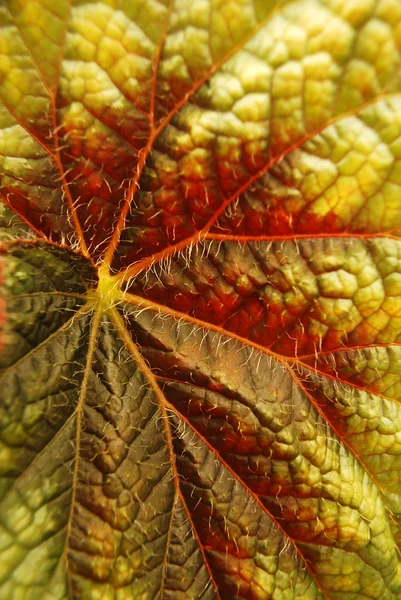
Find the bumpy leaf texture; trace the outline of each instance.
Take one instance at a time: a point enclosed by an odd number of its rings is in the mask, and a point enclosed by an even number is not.
[[[5,304],[0,392],[0,599],[5,600],[395,600],[401,598],[401,0],[0,0],[0,141],[2,286]]]

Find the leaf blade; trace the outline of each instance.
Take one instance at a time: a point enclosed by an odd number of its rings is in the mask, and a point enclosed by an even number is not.
[[[0,215],[7,307],[0,393],[1,547],[5,558],[0,571],[1,593],[14,600],[19,596],[63,600],[204,598],[208,600],[259,600],[397,598],[400,593],[399,402],[399,136],[400,50],[398,21],[401,15],[399,0],[261,2],[257,0],[142,1],[62,2],[54,13],[46,0],[26,4],[13,0],[0,10],[0,45],[6,50],[0,64],[0,183],[5,208]]]

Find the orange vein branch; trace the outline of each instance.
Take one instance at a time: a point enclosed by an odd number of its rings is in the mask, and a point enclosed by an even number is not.
[[[200,241],[200,236],[201,232],[197,232],[190,237],[187,238],[152,255],[143,259],[124,270],[114,276],[117,282],[121,283],[121,284],[126,282],[133,277],[146,270],[156,264],[185,249],[192,243],[196,243]]]
[[[56,109],[53,103],[54,125],[54,130],[55,152],[54,158],[60,174],[60,178],[64,195],[67,200],[67,202],[70,212],[73,225],[78,239],[80,250],[83,256],[91,260],[91,259],[80,222],[77,213],[76,207],[73,200],[62,162],[58,136],[57,131],[57,125],[55,119],[55,115]]]
[[[127,349],[135,361],[147,380],[158,401],[159,407],[163,417],[163,422],[168,422],[168,415],[166,409],[167,402],[158,384],[155,376],[140,352],[137,346],[132,339],[127,329],[124,321],[116,308],[114,307],[109,309],[108,313],[121,337]],[[172,456],[174,455],[173,451],[171,431],[169,427],[166,427],[166,441]]]
[[[333,432],[341,441],[357,462],[361,464],[363,468],[369,475],[374,483],[380,491],[384,498],[386,494],[386,492],[378,482],[375,477],[365,464],[363,460],[359,457],[346,439],[332,423],[312,394],[307,388],[305,384],[299,376],[290,368],[287,370],[297,386],[299,386],[319,415],[320,415],[326,424],[327,422]]]
[[[179,496],[185,513],[191,526],[191,530],[194,537],[198,545],[199,550],[203,558],[204,564],[206,568],[212,585],[216,596],[216,600],[222,600],[219,592],[217,583],[216,582],[208,560],[206,554],[206,553],[195,526],[193,522],[192,516],[180,488],[179,489]]]
[[[150,102],[150,121],[152,130],[156,129],[155,128],[155,114],[154,116],[156,99],[157,81],[158,71],[163,48],[166,38],[169,24],[174,3],[174,1],[170,0],[170,1],[160,40],[158,44],[157,52],[154,63],[152,82],[152,88]]]
[[[151,99],[151,113],[150,118],[151,132],[147,144],[141,151],[135,175],[127,190],[126,196],[117,225],[103,260],[107,267],[110,268],[114,254],[118,246],[122,231],[124,230],[126,219],[132,202],[139,187],[139,182],[148,157],[152,149],[154,141],[170,122],[179,111],[188,101],[191,96],[195,94],[206,81],[211,77],[255,35],[256,35],[272,16],[273,12],[260,22],[240,43],[236,45],[225,55],[210,68],[176,104],[172,110],[161,121],[157,128],[154,128],[154,120],[152,114],[154,110],[156,78],[158,73],[155,74],[154,84],[154,88]],[[163,41],[157,54],[156,61],[160,60]],[[166,23],[166,34],[167,32],[168,23]]]
[[[158,401],[159,408],[162,415],[165,429],[166,441],[170,453],[171,461],[171,467],[175,489],[174,501],[172,511],[177,498],[180,498],[186,514],[190,521],[192,529],[196,538],[212,583],[215,589],[218,600],[221,598],[218,592],[218,588],[213,576],[201,543],[198,537],[191,515],[181,492],[179,484],[179,476],[176,464],[169,419],[167,409],[174,413],[178,418],[182,418],[177,413],[176,409],[167,401],[157,382],[157,379],[145,361],[131,337],[126,327],[123,319],[116,308],[109,309],[109,314],[127,349],[138,365],[148,382]]]
[[[125,292],[120,292],[121,296],[121,302],[137,307],[139,311],[144,308],[173,317],[174,319],[184,321],[202,329],[215,331],[217,333],[232,339],[246,346],[251,347],[264,354],[271,357],[287,367],[294,365],[298,365],[302,368],[337,382],[339,381],[338,377],[323,371],[316,366],[312,366],[296,356],[285,356],[277,353],[270,349],[237,334],[218,325],[213,324],[179,311],[135,295]],[[399,403],[401,402],[396,399],[387,397],[379,392],[370,392],[379,397]],[[366,391],[370,391],[366,387],[345,381],[349,385],[354,388]]]
[[[226,330],[221,326],[206,322],[202,320],[187,314],[163,305],[160,305],[150,300],[126,292],[122,292],[122,301],[131,305],[137,306],[139,310],[142,308],[146,308],[158,313],[168,315],[178,320],[184,321],[201,328],[211,330],[223,335],[230,337],[243,344],[251,346],[280,361],[286,363],[289,361],[282,356],[283,355],[277,354],[273,351],[234,333],[229,330]]]
[[[316,584],[324,596],[327,600],[329,598],[314,572],[309,566],[309,562],[304,556],[297,544],[297,541],[293,538],[285,531],[280,523],[265,505],[262,501],[259,495],[252,490],[238,475],[220,453],[220,452],[213,447],[207,439],[207,438],[201,435],[191,423],[189,419],[180,413],[179,417],[193,433],[199,437],[208,449],[231,474],[235,481],[239,481],[246,491],[250,498],[252,498],[258,506],[262,513],[267,515],[269,518],[277,527],[284,539],[288,540],[294,548],[296,552],[301,558]],[[167,401],[165,402],[170,405],[170,409],[175,411],[174,406]]]
[[[138,154],[139,159],[136,168],[136,172],[127,190],[123,206],[115,229],[112,238],[103,258],[103,263],[109,270],[111,265],[114,254],[118,246],[120,240],[121,234],[124,229],[127,216],[132,202],[139,186],[139,182],[148,157],[151,151],[156,136],[154,132],[150,137],[147,144]]]
[[[93,355],[96,348],[99,328],[103,312],[102,304],[99,304],[94,314],[90,331],[87,357],[84,372],[77,404],[75,411],[76,419],[75,456],[75,461],[73,473],[71,506],[67,525],[66,540],[63,553],[66,564],[68,564],[68,550],[76,499],[79,475],[79,467],[80,449],[83,420],[83,414],[89,378],[91,372]],[[70,569],[66,568],[68,575],[69,584],[72,598],[73,594],[71,588]]]
[[[345,118],[356,115],[382,98],[392,96],[383,92],[356,108],[334,116],[315,129],[307,133],[280,153],[268,161],[253,175],[234,193],[223,201],[221,205],[201,230],[197,231],[190,236],[175,244],[171,245],[149,257],[144,259],[120,272],[115,275],[117,281],[125,282],[150,266],[163,260],[168,258],[185,247],[192,243],[196,243],[208,237],[210,229],[229,206],[255,182],[270,169],[284,158],[330,126]],[[164,122],[164,120],[149,141],[149,146],[151,145],[161,130]],[[118,236],[117,244],[125,222],[125,217],[124,215],[122,228]],[[145,161],[150,151],[150,147],[146,148],[146,154]],[[135,187],[138,185],[140,174],[135,180]],[[130,206],[125,206],[125,216],[128,212]],[[115,247],[110,255],[113,256]]]
[[[133,341],[126,327],[123,319],[116,308],[109,309],[110,316],[124,343],[127,349],[137,363],[139,368],[147,380],[158,401],[159,408],[162,416],[165,430],[165,435],[166,443],[168,447],[171,459],[171,467],[175,489],[174,502],[179,497],[182,501],[185,509],[186,505],[183,500],[179,484],[179,476],[176,464],[171,431],[168,414],[168,409],[178,416],[176,411],[166,399],[158,384],[155,376],[139,351],[137,346]],[[215,586],[209,569],[208,571]],[[192,528],[195,529],[194,527],[191,519]],[[188,516],[188,509],[186,513]]]

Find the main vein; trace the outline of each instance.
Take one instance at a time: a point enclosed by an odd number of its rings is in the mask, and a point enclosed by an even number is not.
[[[66,540],[64,548],[64,560],[68,565],[68,557],[69,539],[73,523],[79,476],[80,454],[80,449],[83,421],[83,412],[85,404],[89,378],[91,373],[93,357],[97,344],[97,337],[103,312],[103,308],[99,302],[96,308],[91,325],[88,347],[87,357],[84,372],[77,404],[75,412],[76,416],[75,458],[72,486],[71,508],[67,525]],[[69,585],[71,590],[70,570],[66,568],[69,580]]]

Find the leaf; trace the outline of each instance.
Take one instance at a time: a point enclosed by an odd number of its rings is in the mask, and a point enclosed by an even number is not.
[[[397,600],[401,595],[401,383],[401,203],[401,49],[399,0],[224,0],[135,0],[91,1],[7,0],[0,8],[0,225],[3,309],[0,366],[0,597],[5,600],[296,600]]]

